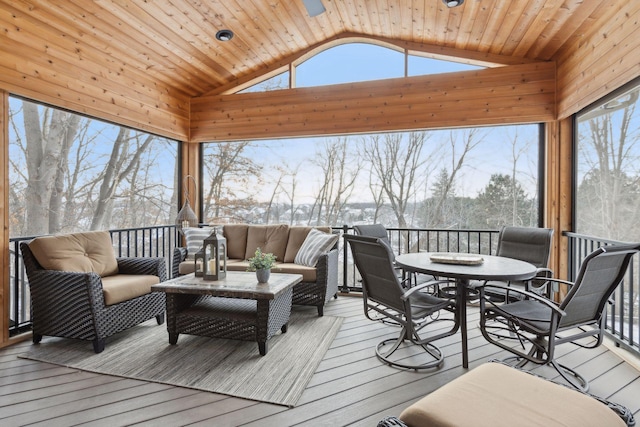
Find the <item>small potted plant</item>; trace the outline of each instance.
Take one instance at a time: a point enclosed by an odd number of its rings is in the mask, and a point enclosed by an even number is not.
[[[254,256],[248,259],[249,263],[248,271],[255,271],[257,279],[259,283],[267,283],[269,279],[271,267],[272,269],[275,264],[276,256],[271,253],[263,253],[261,248],[257,248],[255,252]]]

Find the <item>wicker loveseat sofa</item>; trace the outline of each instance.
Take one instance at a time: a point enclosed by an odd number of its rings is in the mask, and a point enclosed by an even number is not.
[[[93,341],[94,352],[99,353],[104,350],[107,337],[155,317],[158,324],[164,323],[165,303],[165,294],[161,292],[151,292],[151,286],[166,280],[166,258],[148,257],[116,258],[109,233],[105,230],[61,235],[40,237],[20,244],[29,284],[32,304],[33,342],[38,344],[44,335]]]
[[[337,247],[339,236],[332,233],[330,227],[289,226],[285,224],[270,225],[227,224],[215,227],[225,237],[227,244],[227,271],[247,271],[249,258],[254,255],[256,249],[260,248],[264,253],[273,253],[276,257],[276,265],[271,272],[302,274],[303,280],[293,288],[293,304],[316,306],[318,315],[322,316],[325,303],[333,297],[337,297],[338,289],[338,252]],[[195,267],[193,256],[202,246],[203,240],[211,234],[213,227],[187,228],[184,231],[187,247],[177,247],[174,251],[172,270],[173,277],[192,273]],[[305,251],[313,237],[319,243],[311,246],[318,251]]]

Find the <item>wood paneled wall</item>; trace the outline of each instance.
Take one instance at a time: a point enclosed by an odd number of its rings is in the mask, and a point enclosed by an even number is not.
[[[62,21],[39,15],[37,8],[25,13],[19,9],[3,6],[0,10],[0,25],[3,31],[0,47],[0,88],[15,94],[95,117],[179,140],[187,140],[189,124],[189,97],[156,81],[125,63],[120,63],[108,54],[108,48],[97,54],[98,50],[80,49],[83,43],[91,43],[91,31],[83,31],[76,28],[61,28]],[[77,22],[80,28],[88,23]]]
[[[640,50],[640,1],[626,1],[617,8],[610,11],[611,15],[605,18],[601,28],[593,28],[593,32],[571,46],[567,47],[558,58],[558,118],[562,119],[574,114],[640,75],[640,62],[637,55]]]
[[[328,86],[243,94],[205,96],[193,98],[191,106],[191,142],[240,140],[257,138],[261,139],[298,136],[309,136],[465,126],[544,122],[555,120],[555,64],[544,62],[438,75],[432,75]]]
[[[3,242],[0,246],[0,264],[2,273],[0,277],[0,347],[9,340],[9,306],[10,302],[9,253],[9,211],[9,197],[8,174],[9,159],[8,128],[8,94],[0,89],[0,179],[2,184],[0,186],[0,219],[2,220],[1,237]]]

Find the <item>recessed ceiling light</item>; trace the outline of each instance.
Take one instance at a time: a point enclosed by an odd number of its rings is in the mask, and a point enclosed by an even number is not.
[[[303,0],[303,2],[308,13],[310,17],[314,17],[319,15],[325,12],[326,10],[321,0]]]
[[[225,29],[221,30],[219,30],[216,34],[216,39],[220,41],[229,41],[233,38],[234,34],[231,30]]]
[[[451,8],[459,6],[463,4],[464,2],[464,0],[443,0],[443,3],[449,8]]]

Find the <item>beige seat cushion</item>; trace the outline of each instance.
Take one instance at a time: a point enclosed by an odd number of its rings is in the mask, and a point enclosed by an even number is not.
[[[313,228],[315,228],[326,233],[331,233],[331,227],[322,227],[300,226],[293,226],[289,228],[289,234],[288,241],[284,258],[282,261],[286,263],[293,263],[296,256],[299,250],[306,238],[309,232]]]
[[[159,277],[154,275],[131,275],[119,274],[117,275],[102,278],[103,292],[105,303],[108,306],[132,299],[147,294],[151,292],[151,286],[159,283]]]
[[[235,259],[233,260],[227,260],[227,270],[230,271],[247,271],[249,266],[249,262],[245,260],[239,259]]]
[[[304,266],[292,263],[276,263],[275,267],[271,271],[275,273],[301,274],[303,277],[302,282],[316,282],[316,268]],[[227,271],[247,271],[250,262],[243,260],[227,260]]]
[[[623,426],[627,425],[607,406],[588,396],[571,389],[497,363],[486,363],[461,376],[428,395],[406,409],[400,414],[400,419],[411,427],[429,426],[434,427],[488,426],[495,427],[534,427],[570,426],[581,427]]]
[[[316,282],[317,275],[317,271],[315,267],[310,267],[296,264],[292,263],[278,263],[274,269],[272,269],[272,272],[277,273],[300,274],[303,276],[302,282]]]
[[[107,231],[92,231],[61,235],[39,237],[29,243],[29,247],[40,265],[45,269],[58,271],[81,272],[94,272],[103,277],[118,274],[118,266],[110,236]]]
[[[272,253],[276,256],[276,260],[282,262],[285,256],[287,242],[288,240],[289,227],[285,224],[277,225],[252,225],[248,228],[247,243],[244,259],[248,259],[254,255],[257,248],[261,248],[263,253]]]
[[[248,265],[249,265],[248,261],[240,259],[227,259],[227,271],[247,271]],[[179,274],[184,275],[192,273],[195,271],[195,264],[193,260],[185,260],[179,264]]]

